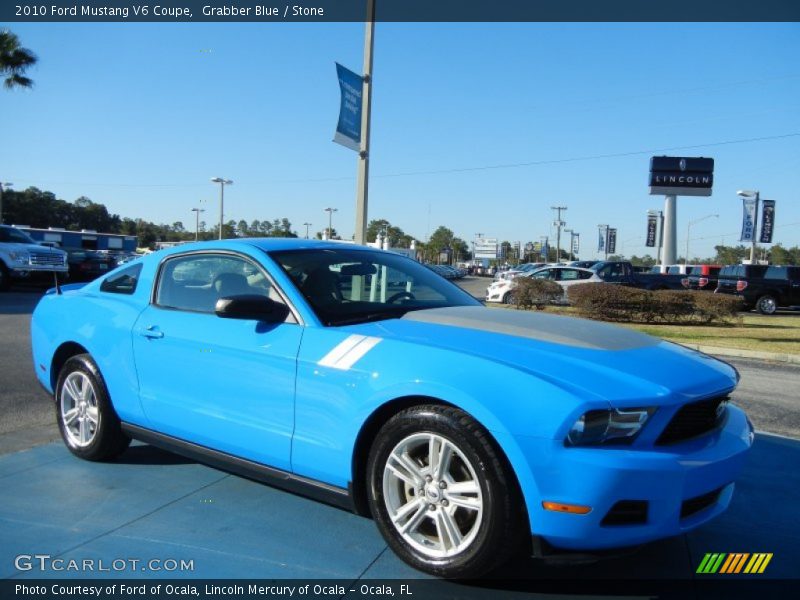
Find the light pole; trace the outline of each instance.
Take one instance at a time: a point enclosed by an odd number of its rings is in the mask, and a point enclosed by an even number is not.
[[[7,188],[13,186],[13,183],[7,182],[0,182],[0,224],[4,223],[3,222],[3,217],[2,219],[3,213],[2,211],[3,207],[2,198],[3,194],[3,190],[4,186]]]
[[[215,177],[211,179],[211,182],[218,183],[220,184],[220,210],[219,233],[219,239],[222,240],[223,238],[223,228],[224,206],[224,189],[225,185],[229,185],[233,184],[233,180],[226,179],[219,177]]]
[[[195,237],[195,241],[199,240],[199,214],[206,211],[204,209],[196,208],[192,208],[191,211],[196,213],[196,224]]]
[[[328,226],[326,239],[330,240],[332,236],[332,214],[335,212],[339,212],[337,208],[328,207],[324,209],[324,212],[327,212],[329,216],[329,226]]]
[[[567,223],[561,220],[561,212],[567,210],[567,206],[551,206],[551,210],[557,211],[557,219],[553,223],[557,230],[557,242],[556,263],[560,262],[560,240],[561,228],[565,226]]]
[[[305,222],[303,225],[307,228],[306,229],[305,239],[309,239],[309,227],[313,224],[309,222]]]
[[[717,218],[720,216],[717,214],[710,214],[701,218],[691,221],[687,222],[687,228],[686,251],[684,265],[688,265],[689,254],[690,234],[691,228],[693,225],[710,218]]]
[[[756,236],[757,230],[758,216],[760,200],[760,191],[744,190],[739,190],[736,194],[744,198],[755,198],[755,209],[753,215],[753,222],[752,241],[750,257],[750,264],[756,264],[756,250],[757,240]]]
[[[374,35],[375,27],[375,0],[368,0],[365,29],[363,81],[362,90],[361,135],[357,176],[356,221],[355,225],[354,240],[356,244],[362,245],[366,244],[368,205],[369,165],[372,85]]]

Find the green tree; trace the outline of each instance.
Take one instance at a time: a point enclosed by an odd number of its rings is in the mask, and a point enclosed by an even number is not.
[[[33,86],[33,81],[25,75],[26,70],[37,62],[37,57],[28,49],[21,47],[18,37],[8,30],[0,31],[0,73],[4,78],[4,85],[7,89],[20,88],[29,88]]]
[[[401,228],[394,226],[386,219],[377,219],[369,222],[367,228],[367,242],[371,243],[375,242],[379,233],[386,233],[391,247],[404,248],[409,248],[411,243],[414,239],[413,236],[406,234]]]
[[[744,258],[749,258],[749,249],[743,245],[739,245],[734,247],[722,245],[718,245],[714,247],[716,253],[715,262],[722,265],[740,264]]]

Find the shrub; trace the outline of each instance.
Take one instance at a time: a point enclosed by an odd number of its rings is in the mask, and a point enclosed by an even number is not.
[[[602,320],[653,323],[696,323],[729,322],[736,319],[741,306],[740,299],[734,296],[714,294],[701,291],[677,291],[673,290],[651,291],[603,283],[586,283],[569,288],[568,298],[582,316]]]
[[[521,309],[529,309],[533,307],[541,309],[546,305],[563,301],[564,297],[564,291],[562,287],[554,281],[542,279],[536,279],[529,277],[521,277],[516,279],[516,285],[512,295],[512,304]]]

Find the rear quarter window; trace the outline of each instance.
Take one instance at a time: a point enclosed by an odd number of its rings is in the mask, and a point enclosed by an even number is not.
[[[136,264],[115,273],[103,280],[100,287],[101,292],[118,294],[131,295],[135,292],[138,282],[140,273],[142,268],[142,264]]]
[[[769,279],[787,279],[788,275],[787,267],[781,266],[769,266],[766,270],[764,278]]]

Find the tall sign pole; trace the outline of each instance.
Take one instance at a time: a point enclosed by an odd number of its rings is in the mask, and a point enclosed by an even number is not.
[[[664,265],[672,265],[677,264],[677,233],[676,210],[676,195],[666,195],[664,207],[664,234],[662,258]]]
[[[369,165],[370,130],[372,80],[373,60],[375,0],[367,0],[367,8],[365,37],[363,79],[361,137],[358,163],[356,217],[354,241],[358,244],[366,244],[366,238],[368,207],[368,187]]]

